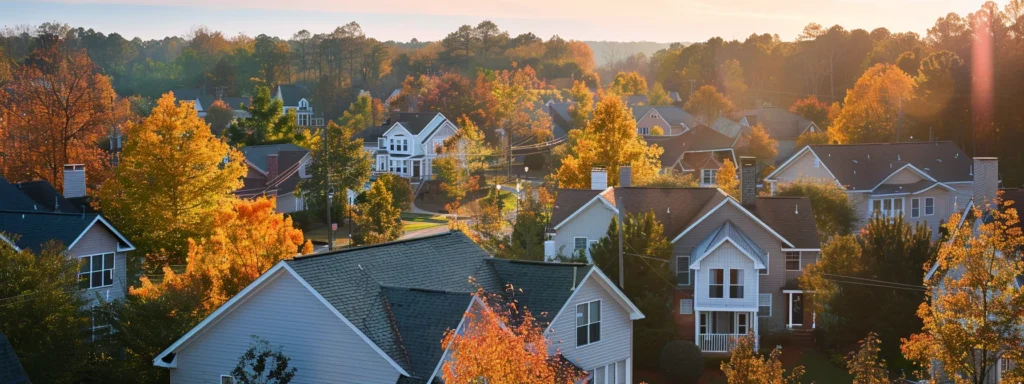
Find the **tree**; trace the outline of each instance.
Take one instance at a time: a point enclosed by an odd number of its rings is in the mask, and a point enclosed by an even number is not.
[[[117,122],[129,119],[127,103],[115,100],[116,96],[108,77],[99,74],[97,67],[84,52],[63,52],[54,47],[36,49],[32,54],[32,60],[14,69],[10,80],[0,93],[0,149],[5,154],[0,160],[0,171],[9,181],[16,182],[44,179],[60,191],[63,186],[63,168],[65,164],[84,164],[90,173],[90,186],[100,185],[108,167],[107,155],[96,144]]]
[[[611,94],[622,97],[636,95],[647,95],[648,89],[646,78],[635,71],[631,72],[618,72],[615,77],[612,83],[606,91]]]
[[[796,100],[789,108],[789,111],[794,113],[812,122],[822,131],[827,130],[831,123],[833,115],[838,112],[839,108],[838,103],[828,104],[820,101],[813,95],[806,98]]]
[[[666,106],[672,104],[672,99],[670,99],[667,93],[660,82],[655,82],[652,88],[648,94],[648,104],[652,106]]]
[[[487,294],[480,290],[475,295],[484,304],[467,311],[463,331],[449,329],[442,342],[442,347],[451,350],[451,357],[443,363],[441,372],[444,382],[452,384],[489,383],[509,383],[540,384],[559,383],[570,384],[586,378],[578,370],[560,362],[557,351],[554,357],[547,354],[551,342],[528,310],[520,310],[516,302],[504,303],[500,296]]]
[[[738,339],[729,360],[721,363],[721,370],[725,374],[728,384],[798,384],[804,372],[804,366],[797,366],[791,369],[787,375],[779,359],[781,355],[781,348],[777,347],[767,356],[758,356],[754,350],[754,336],[743,336]]]
[[[807,130],[799,135],[796,141],[795,150],[798,151],[809,145],[823,145],[829,143],[829,134],[825,131],[813,131]]]
[[[1005,358],[1019,364],[1024,352],[1024,292],[1016,286],[1015,279],[1024,273],[1024,264],[1018,256],[1024,242],[1016,209],[1010,205],[997,200],[993,205],[1001,209],[983,211],[975,206],[969,217],[981,223],[958,226],[962,216],[954,212],[946,226],[951,239],[939,248],[936,272],[925,283],[927,290],[927,300],[920,304],[917,314],[924,323],[923,331],[903,340],[902,350],[905,355],[928,369],[934,379],[946,379],[954,382],[979,384],[990,382],[999,360]]]
[[[745,84],[743,70],[739,61],[735,59],[731,59],[724,62],[721,69],[725,93],[731,101],[733,105],[747,105],[747,94],[748,86]],[[707,121],[714,121],[713,119]]]
[[[439,156],[433,160],[433,172],[440,184],[442,189],[451,201],[447,207],[449,212],[456,212],[467,194],[479,188],[479,177],[473,174],[488,167],[487,158],[492,152],[484,140],[483,135],[474,123],[464,116],[458,119],[458,123],[461,128],[456,134],[446,139],[439,152]]]
[[[255,335],[251,335],[252,341],[248,350],[240,357],[237,365],[232,371],[232,376],[237,383],[244,384],[289,384],[298,372],[296,367],[289,368],[290,358],[283,353],[283,346],[278,346],[275,350],[267,340]]]
[[[392,193],[392,206],[400,210],[405,211],[410,209],[413,196],[413,191],[409,179],[390,173],[378,174],[377,182],[383,182],[386,189]]]
[[[648,292],[668,298],[673,287],[675,278],[668,263],[672,253],[672,245],[665,236],[663,225],[656,220],[653,210],[642,213],[634,214],[630,213],[625,216],[625,223],[623,227],[624,249],[631,256],[623,260],[625,283],[624,293],[632,299],[638,299]],[[608,276],[619,277],[619,253],[618,218],[613,218],[604,237],[591,247],[590,252],[594,265],[598,266]]]
[[[735,108],[730,100],[716,90],[714,86],[706,85],[696,90],[687,101],[683,108],[695,115],[699,121],[705,124],[709,124],[718,118],[731,113]]]
[[[634,183],[641,184],[655,177],[661,166],[659,157],[664,149],[654,145],[650,146],[637,134],[635,120],[623,101],[616,97],[604,97],[598,104],[593,118],[585,129],[581,131],[577,130],[570,132],[568,153],[563,159],[557,175],[560,188],[589,188],[591,168],[600,164],[608,169],[609,186],[617,185],[619,166],[631,165]]]
[[[664,135],[664,129],[659,126],[656,125],[652,127],[651,126],[650,133],[652,136],[660,136]]]
[[[695,384],[702,375],[704,370],[704,362],[702,354],[699,348],[694,343],[680,340],[675,340],[666,344],[661,351],[660,365],[661,371],[671,382],[681,384]]]
[[[668,170],[660,173],[652,179],[647,181],[643,184],[638,184],[639,187],[656,188],[695,188],[699,186],[695,177],[690,173],[682,174],[676,170]]]
[[[272,97],[269,87],[257,85],[254,89],[250,104],[245,110],[251,116],[235,120],[228,129],[227,136],[231,144],[237,146],[268,144],[291,143],[301,146],[311,147],[316,136],[298,128],[296,115],[292,112],[284,113],[283,108],[283,101]]]
[[[885,361],[878,358],[879,348],[880,341],[872,331],[865,339],[860,342],[860,348],[854,353],[852,351],[847,359],[847,364],[850,374],[854,377],[853,384],[890,384],[889,375]]]
[[[778,141],[772,138],[763,125],[759,122],[753,126],[747,134],[747,153],[764,163],[773,164],[778,154]]]
[[[230,106],[229,106],[221,100],[217,100],[209,107],[204,118],[205,122],[210,125],[211,131],[214,135],[219,137],[229,126],[234,119],[234,112]]]
[[[717,172],[715,181],[718,188],[734,198],[740,199],[740,188],[737,169],[730,159],[725,159]]]
[[[393,206],[391,192],[387,190],[385,184],[378,181],[374,183],[366,194],[366,201],[357,207],[357,213],[354,218],[355,229],[352,239],[354,245],[362,245],[382,243],[397,240],[405,233],[400,216],[401,211]]]
[[[897,132],[900,126],[909,127],[902,109],[909,107],[914,97],[914,83],[912,78],[894,65],[878,64],[868,69],[857,81],[853,89],[848,92],[841,110],[828,131],[831,140],[840,143],[865,143],[898,141]],[[910,128],[904,128],[902,132],[907,133]]]
[[[338,119],[338,125],[354,132],[358,132],[368,127],[377,125],[374,118],[373,101],[372,97],[367,94],[362,94],[350,105],[348,110],[344,111],[342,116]]]
[[[544,261],[544,248],[543,244],[545,239],[547,226],[550,220],[550,213],[553,202],[553,196],[543,187],[534,187],[531,183],[526,183],[521,193],[518,210],[512,228],[510,247],[511,258],[527,260]]]
[[[44,245],[38,254],[28,250],[16,251],[10,246],[0,246],[0,283],[0,297],[5,298],[0,306],[0,331],[6,336],[30,378],[36,382],[77,382],[90,363],[86,339],[82,332],[90,328],[89,314],[81,310],[86,306],[88,297],[78,287],[79,260],[65,255],[65,245],[54,241]]]
[[[322,213],[326,212],[328,204],[328,193],[332,188],[338,196],[344,196],[347,190],[361,191],[369,179],[373,160],[364,149],[362,140],[353,139],[354,130],[337,125],[332,121],[324,128],[327,136],[325,144],[314,148],[311,155],[313,160],[308,167],[307,172],[311,177],[300,181],[297,189],[311,211]],[[347,199],[341,198],[334,198],[339,219],[348,208]]]
[[[569,107],[568,112],[572,120],[572,129],[577,129],[582,130],[587,126],[594,112],[594,106],[593,95],[584,83],[580,81],[575,81],[570,93],[570,100],[574,103]]]
[[[815,218],[815,222],[821,239],[826,240],[834,236],[841,236],[851,234],[860,220],[856,207],[851,203],[844,189],[832,182],[823,182],[819,180],[797,180],[799,181],[781,185],[775,195],[780,196],[800,196],[809,198]]]
[[[140,254],[146,255],[153,268],[165,264],[183,264],[188,249],[187,239],[207,237],[212,231],[213,214],[223,202],[233,198],[232,192],[241,187],[241,179],[246,172],[241,153],[212,135],[209,127],[188,102],[176,106],[173,97],[169,92],[159,100],[151,115],[140,123],[129,125],[126,130],[126,141],[113,176],[104,182],[98,193],[98,206],[123,234],[132,239]]]

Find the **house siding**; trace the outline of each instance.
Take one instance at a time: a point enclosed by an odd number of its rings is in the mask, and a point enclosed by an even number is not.
[[[177,352],[177,367],[170,370],[172,383],[220,383],[220,375],[229,374],[237,364],[239,358],[249,347],[252,333],[258,335],[275,347],[281,346],[284,353],[290,357],[290,366],[298,369],[293,383],[395,383],[399,376],[398,372],[287,271],[281,269],[276,276],[272,276],[259,291],[251,292],[249,298],[236,304],[234,310],[221,315],[219,321],[210,325]]]
[[[907,222],[913,226],[924,222],[931,230],[933,239],[937,239],[941,228],[941,222],[947,221],[957,206],[962,209],[963,205],[956,204],[957,196],[956,192],[949,191],[941,187],[936,187],[919,194],[896,196],[882,196],[876,197],[868,193],[847,193],[860,219],[857,227],[862,228],[866,226],[872,215],[870,202],[872,198],[903,198],[904,217]],[[933,215],[925,215],[925,199],[929,197],[935,198],[935,211]],[[920,216],[916,218],[911,216],[912,202],[915,198],[920,199]]]
[[[909,169],[902,169],[897,172],[891,175],[888,179],[883,182],[886,184],[908,184],[916,182],[925,179],[915,172]]]
[[[564,224],[556,230],[555,241],[555,253],[565,256],[570,256],[573,251],[575,237],[587,237],[589,241],[595,241],[605,236],[609,225],[615,213],[610,209],[601,201],[595,201],[581,211],[575,216],[564,222]]]
[[[673,127],[653,108],[648,110],[646,114],[638,119],[636,125],[637,129],[644,128],[651,129],[655,126],[661,127],[664,131],[664,135],[676,135],[682,133],[682,127]]]
[[[817,169],[814,165],[816,157],[809,149],[801,155],[787,166],[783,171],[776,175],[775,179],[778,184],[782,184],[797,181],[803,178],[821,180],[825,180],[829,182],[834,182],[834,179],[822,162]]]
[[[83,256],[110,253],[115,253],[114,268],[112,275],[113,286],[89,289],[84,292],[90,306],[98,304],[99,300],[108,301],[121,299],[125,296],[127,283],[126,263],[127,257],[126,253],[117,251],[119,242],[116,236],[112,233],[101,223],[97,222],[89,229],[67,253],[71,257],[77,258]]]
[[[699,262],[699,269],[695,270],[695,279],[694,294],[695,306],[698,310],[702,308],[733,309],[740,311],[749,310],[757,311],[758,275],[753,261],[746,256],[736,247],[730,243],[724,243]],[[723,298],[709,298],[710,269],[723,269],[724,287]],[[738,269],[743,272],[743,298],[729,298],[729,287],[730,283],[729,269]]]
[[[276,198],[276,211],[280,213],[291,213],[303,210],[304,208],[304,202],[302,198],[293,193],[288,193],[283,195],[278,195]]]
[[[551,323],[548,333],[550,341],[549,354],[560,350],[565,358],[585,370],[593,369],[629,359],[632,355],[633,325],[627,309],[616,300],[612,293],[596,281],[597,276],[591,275],[578,289],[575,295]],[[576,305],[596,300],[601,300],[601,340],[581,347],[576,347]]]

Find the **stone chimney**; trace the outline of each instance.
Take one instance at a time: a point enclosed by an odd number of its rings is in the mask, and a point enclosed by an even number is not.
[[[974,157],[971,172],[973,179],[973,198],[976,206],[987,205],[991,204],[997,196],[998,190],[998,158],[994,157]]]
[[[604,168],[600,168],[596,167],[591,169],[591,190],[605,190],[608,186],[607,177],[608,179],[607,170]]]
[[[274,179],[278,176],[279,170],[278,154],[274,153],[272,154],[268,154],[266,158],[267,168],[267,179],[268,183]]]
[[[631,182],[632,178],[631,171],[631,166],[620,166],[619,171],[619,182],[618,187],[631,187]]]
[[[84,164],[65,164],[63,170],[63,175],[64,179],[63,186],[63,194],[65,198],[74,198],[86,196],[86,172]]]
[[[739,158],[740,194],[740,202],[746,206],[751,206],[755,204],[757,192],[756,185],[757,178],[756,163],[756,158],[748,156],[742,156]]]

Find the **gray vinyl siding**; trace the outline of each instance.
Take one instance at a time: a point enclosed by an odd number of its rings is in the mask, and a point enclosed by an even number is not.
[[[575,237],[587,237],[589,241],[599,240],[606,234],[614,213],[602,201],[595,201],[581,211],[575,216],[564,222],[564,224],[556,230],[555,241],[555,253],[567,256],[571,255],[573,250]]]
[[[580,287],[562,312],[553,320],[549,330],[550,354],[559,349],[567,359],[585,370],[592,369],[628,359],[632,356],[633,324],[627,309],[617,301],[613,294],[596,281],[597,276],[592,275]],[[601,340],[581,347],[576,347],[576,305],[590,302],[595,300],[601,300]]]
[[[744,213],[731,204],[725,204],[688,233],[675,244],[674,253],[678,255],[692,254],[693,248],[713,231],[728,220],[743,232],[768,254],[768,275],[759,275],[759,293],[770,293],[772,297],[772,317],[760,317],[758,321],[761,333],[768,331],[779,331],[785,328],[786,320],[786,298],[781,291],[787,280],[787,275],[785,269],[785,262],[782,249],[784,245],[781,241]]]
[[[834,182],[835,180],[824,165],[820,163],[818,167],[814,167],[816,156],[809,150],[808,150],[792,161],[786,168],[776,175],[775,179],[779,185],[800,180],[804,178]],[[782,153],[782,147],[778,152]]]
[[[723,243],[720,247],[714,250],[707,256],[699,262],[700,269],[695,271],[694,299],[695,309],[708,308],[734,309],[739,311],[748,310],[757,311],[758,289],[758,274],[753,261],[745,255],[741,253],[739,249],[730,243]],[[709,298],[710,273],[711,269],[723,269],[723,298]],[[729,269],[740,269],[743,276],[743,298],[730,298],[729,293],[731,282]]]
[[[198,334],[177,352],[177,367],[170,370],[172,383],[204,383],[219,384],[220,375],[229,374],[250,344],[250,335],[255,334],[267,340],[275,347],[282,346],[284,354],[291,358],[290,366],[297,368],[297,373],[292,383],[395,383],[399,376],[398,372],[288,272],[282,269],[263,284],[263,288],[252,293],[245,301],[237,303],[234,309],[221,315],[220,319]]]
[[[289,193],[282,195],[278,195],[276,198],[276,211],[280,213],[291,213],[305,209],[304,208],[304,203],[302,198],[297,196],[295,193]]]
[[[97,300],[111,301],[121,299],[125,296],[127,283],[126,264],[127,255],[123,252],[117,252],[119,242],[116,236],[112,233],[101,223],[97,222],[89,229],[67,253],[70,257],[77,258],[83,256],[111,253],[115,253],[113,276],[113,285],[86,290],[84,294],[89,301],[90,306],[97,304]]]

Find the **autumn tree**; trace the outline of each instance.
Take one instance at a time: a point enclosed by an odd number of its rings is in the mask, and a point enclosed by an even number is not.
[[[206,123],[210,125],[211,131],[214,135],[219,137],[230,125],[234,118],[234,112],[231,107],[221,100],[216,100],[207,110],[204,119]]]
[[[976,206],[969,212],[971,220],[979,223],[960,225],[961,215],[954,212],[946,226],[951,239],[940,247],[937,258],[938,270],[926,281],[927,297],[916,312],[924,324],[923,331],[903,340],[902,350],[905,355],[928,369],[933,379],[976,384],[991,382],[998,363],[1004,358],[1019,364],[1024,352],[1024,291],[1017,287],[1016,279],[1024,273],[1024,264],[1019,257],[1019,251],[1024,243],[1016,208],[997,200],[994,204],[998,209],[983,211]]]
[[[884,360],[879,358],[878,355],[880,350],[879,346],[880,342],[874,332],[868,334],[866,338],[860,342],[860,348],[855,352],[851,352],[847,359],[847,366],[855,384],[890,384],[889,373]]]
[[[661,167],[660,156],[663,149],[655,145],[649,146],[637,133],[635,120],[623,101],[616,97],[605,97],[598,103],[593,118],[583,131],[575,130],[570,133],[570,145],[569,152],[562,160],[561,166],[557,172],[557,178],[561,188],[589,188],[591,169],[596,166],[605,166],[608,171],[609,186],[617,185],[619,167],[627,165],[632,166],[632,176],[635,183],[641,184],[655,177]]]
[[[841,110],[828,131],[831,140],[840,143],[872,143],[897,141],[897,129],[902,125],[904,134],[909,131],[909,124],[902,110],[910,106],[914,98],[914,82],[911,77],[894,65],[878,64],[868,69],[858,80],[852,89],[848,92]]]
[[[730,159],[725,159],[716,174],[715,182],[718,188],[734,198],[740,199],[740,183],[738,177],[738,172],[736,167]]]
[[[99,69],[83,51],[66,53],[52,46],[33,51],[32,60],[11,70],[10,80],[0,91],[0,149],[4,154],[0,160],[0,170],[5,178],[13,182],[44,179],[60,191],[63,186],[63,165],[68,164],[84,164],[89,173],[90,186],[100,185],[108,166],[107,156],[96,144],[116,123],[128,118],[128,104],[122,101],[115,101],[116,97],[109,78],[99,73]]]
[[[378,181],[373,183],[370,190],[366,192],[365,201],[357,207],[357,213],[354,217],[355,228],[352,239],[354,245],[363,245],[387,242],[399,239],[404,233],[404,228],[400,217],[401,211],[393,206],[391,192],[387,190],[385,184]]]
[[[119,166],[115,168],[113,176],[102,184],[98,194],[98,206],[123,234],[132,239],[140,254],[146,255],[151,267],[156,268],[164,264],[183,264],[187,253],[189,238],[198,239],[208,236],[212,232],[213,213],[226,201],[234,197],[232,193],[241,186],[241,179],[245,173],[242,154],[212,135],[209,127],[196,113],[189,102],[176,105],[173,96],[169,92],[159,100],[151,115],[140,123],[129,125],[126,130],[126,141],[120,156]],[[139,209],[147,206],[154,209]]]
[[[636,95],[647,95],[648,91],[648,87],[646,78],[634,70],[633,72],[621,72],[617,73],[612,83],[606,91],[611,94],[622,97]]]
[[[709,124],[718,118],[733,112],[735,108],[732,103],[728,98],[717,91],[714,86],[706,85],[697,89],[689,98],[684,106],[684,109],[695,115],[703,124]]]
[[[580,81],[575,81],[573,86],[569,93],[570,99],[573,103],[568,110],[570,116],[572,120],[572,128],[581,130],[586,127],[594,112],[594,104],[593,95],[584,83]]]
[[[403,211],[411,209],[413,194],[412,186],[409,180],[396,174],[389,173],[385,173],[377,176],[376,182],[384,183],[386,189],[392,193],[392,206]]]
[[[635,184],[640,187],[653,188],[695,188],[699,186],[699,183],[692,173],[682,174],[678,171],[673,169],[664,171],[642,184]]]
[[[820,239],[826,240],[834,236],[848,235],[852,233],[860,220],[860,215],[843,188],[832,182],[823,182],[819,180],[803,179],[795,182],[779,185],[775,195],[780,196],[800,196],[809,198],[813,210]]]
[[[555,356],[547,355],[551,343],[532,314],[515,303],[503,303],[501,296],[488,294],[480,290],[475,295],[482,304],[467,312],[463,330],[448,330],[441,344],[442,348],[451,350],[451,358],[443,362],[441,374],[445,383],[458,384],[470,384],[483,382],[507,384],[516,383],[528,384],[575,383],[585,378],[585,374],[570,365],[562,364],[557,356],[560,352],[555,351]]]
[[[809,145],[820,145],[829,144],[829,136],[828,132],[819,130],[815,131],[807,130],[800,134],[797,138],[795,145],[795,151],[798,151]]]
[[[671,105],[672,101],[660,82],[655,82],[652,88],[648,94],[648,104],[652,106],[664,106]]]
[[[365,184],[369,179],[373,161],[364,149],[362,140],[352,138],[355,131],[350,128],[340,126],[331,121],[325,128],[326,144],[314,147],[311,156],[313,160],[306,169],[310,177],[300,181],[298,186],[299,192],[310,210],[321,213],[326,213],[328,205],[328,193],[332,188],[337,196],[333,202],[336,210],[332,213],[336,219],[342,217],[348,208],[346,199],[339,196],[345,196],[347,190],[362,191]]]
[[[479,177],[474,174],[485,169],[488,165],[487,158],[492,152],[484,140],[483,135],[474,123],[465,117],[459,117],[458,122],[460,129],[456,134],[446,139],[439,152],[439,156],[432,161],[433,171],[449,201],[448,212],[456,212],[458,208],[467,194],[479,188]]]
[[[755,340],[754,336],[743,336],[738,339],[728,361],[722,362],[720,368],[725,375],[728,384],[798,384],[805,371],[804,366],[797,366],[791,369],[787,374],[780,359],[781,355],[781,347],[776,347],[766,356],[759,356],[754,349]]]
[[[312,141],[317,137],[297,127],[297,118],[294,112],[283,113],[283,101],[272,97],[269,87],[257,85],[254,89],[250,104],[243,109],[251,116],[235,120],[228,129],[227,136],[231,144],[237,146],[268,144],[291,143],[301,146],[311,147]]]
[[[834,116],[840,109],[838,103],[829,104],[820,101],[813,95],[806,98],[796,100],[789,108],[789,111],[794,113],[814,123],[819,129],[823,131],[828,129]]]
[[[756,123],[746,135],[747,143],[747,153],[763,163],[769,164],[773,164],[778,154],[778,141],[771,137],[769,133],[761,123]]]

